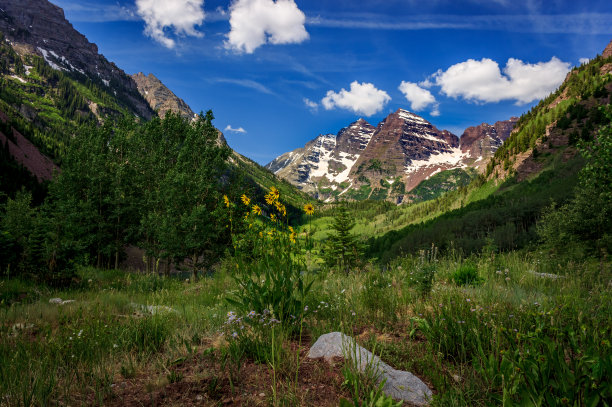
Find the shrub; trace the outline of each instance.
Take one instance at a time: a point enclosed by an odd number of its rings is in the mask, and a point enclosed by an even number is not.
[[[476,266],[472,264],[467,263],[460,266],[456,271],[451,274],[451,278],[455,284],[459,286],[470,285],[479,285],[482,281],[478,274],[478,270]]]
[[[430,294],[433,284],[434,278],[437,268],[437,258],[438,248],[433,245],[430,250],[423,250],[420,252],[418,265],[414,271],[410,273],[413,277],[410,279],[415,285],[417,290],[422,297],[426,297]]]

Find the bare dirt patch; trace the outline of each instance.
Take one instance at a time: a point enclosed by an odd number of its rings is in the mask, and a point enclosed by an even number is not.
[[[113,385],[113,394],[104,401],[104,405],[115,406],[260,406],[272,404],[274,396],[274,379],[271,367],[265,364],[259,364],[249,360],[244,361],[231,381],[229,372],[215,355],[208,352],[200,352],[184,362],[166,370],[145,372],[132,379],[125,379],[119,375]],[[295,383],[295,371],[283,373],[277,371],[276,380],[276,400],[285,400],[301,406],[336,406],[340,397],[350,398],[348,392],[341,387],[344,380],[341,372],[342,360],[338,360],[331,365],[323,361],[306,359],[308,348],[302,347],[300,351],[300,364],[297,383]],[[178,378],[174,383],[169,382],[171,377]],[[298,345],[292,343],[290,347],[296,349]]]

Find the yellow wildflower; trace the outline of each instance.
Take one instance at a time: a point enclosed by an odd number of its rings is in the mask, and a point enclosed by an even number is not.
[[[278,189],[273,186],[273,187],[270,188],[270,194],[272,194],[274,196],[275,200],[278,200],[280,196],[280,193]]]
[[[289,238],[292,243],[296,243],[295,237],[296,239],[297,234],[293,228],[294,227],[289,226],[290,233]]]
[[[304,208],[304,212],[308,215],[312,215],[314,212],[314,206],[312,204],[308,203],[309,204],[304,205],[303,210]]]
[[[242,202],[247,206],[251,205],[250,204],[250,198],[248,198],[244,193],[241,197]]]
[[[276,222],[276,215],[274,214],[270,214],[270,217],[271,221]]]
[[[261,208],[257,205],[253,205],[252,209],[252,213],[257,215],[261,215],[262,213]]]
[[[264,196],[266,197],[264,197],[267,204],[271,205],[273,204],[275,200],[273,195],[270,193],[269,193]]]
[[[224,204],[229,208],[230,204],[230,202],[227,196],[228,195],[223,195]]]
[[[284,216],[286,216],[286,206],[281,203],[277,201],[278,202],[275,202],[276,209],[277,209],[279,213],[280,213]]]

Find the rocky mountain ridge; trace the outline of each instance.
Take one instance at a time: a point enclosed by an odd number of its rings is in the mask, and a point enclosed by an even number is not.
[[[461,139],[447,130],[440,130],[422,117],[403,109],[399,109],[388,116],[375,127],[361,119],[340,130],[336,135],[331,134],[321,135],[309,142],[305,146],[284,154],[267,164],[266,168],[315,197],[329,201],[342,197],[349,199],[385,199],[400,203],[410,198],[409,192],[422,181],[441,171],[458,168],[473,167],[481,169],[488,159],[509,135],[517,119],[513,118],[490,125],[485,123],[467,129]]]
[[[266,168],[295,185],[305,185],[304,192],[313,192],[314,188],[309,188],[315,180],[327,179],[339,184],[346,181],[352,168],[362,152],[367,146],[376,129],[362,118],[340,130],[337,134],[321,135],[308,143],[303,147],[279,156],[267,165]]]
[[[21,55],[36,55],[42,57],[54,69],[66,72],[84,81],[88,80],[107,88],[127,108],[137,115],[149,120],[155,114],[140,94],[133,79],[113,63],[100,54],[96,45],[88,41],[86,37],[77,31],[65,17],[62,9],[46,0],[0,0],[0,29],[15,51]]]
[[[486,160],[492,156],[496,151],[510,135],[519,117],[511,117],[509,120],[499,121],[492,125],[485,123],[479,125],[466,128],[460,139],[460,143],[461,151],[470,155],[470,157],[475,157],[475,161],[471,164],[479,168],[486,164]]]
[[[601,126],[610,123],[602,107],[612,103],[612,41],[610,41],[601,54],[572,69],[558,89],[542,100],[518,120],[515,127],[506,141],[495,153],[487,164],[485,175],[490,179],[503,179],[514,175],[518,181],[522,181],[543,170],[553,157],[559,157],[563,163],[578,154],[577,145],[582,141],[592,141]]]
[[[158,115],[163,118],[168,111],[175,112],[188,119],[193,119],[196,115],[183,99],[179,98],[156,77],[151,73],[145,75],[141,72],[130,76],[135,82],[140,93],[154,111],[158,112]]]

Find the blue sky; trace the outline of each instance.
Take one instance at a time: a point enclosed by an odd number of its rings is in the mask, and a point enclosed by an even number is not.
[[[111,60],[128,73],[153,73],[196,112],[212,109],[217,127],[223,130],[231,148],[262,164],[287,151],[300,147],[321,133],[333,133],[362,116],[374,125],[400,106],[421,115],[438,127],[460,135],[466,127],[520,115],[560,84],[568,69],[601,52],[612,38],[612,4],[608,1],[514,0],[332,0],[50,0],[64,9],[67,19]]]

